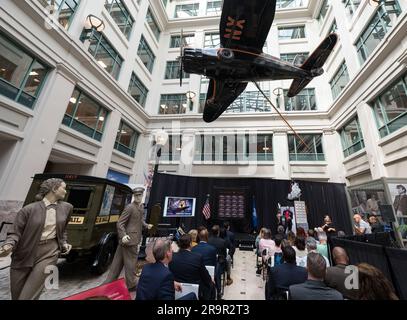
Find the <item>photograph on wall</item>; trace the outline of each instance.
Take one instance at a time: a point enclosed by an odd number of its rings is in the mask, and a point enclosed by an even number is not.
[[[115,187],[110,185],[107,185],[105,191],[103,199],[102,206],[100,211],[99,216],[107,216],[110,214],[110,210],[111,208],[114,195],[115,191]]]
[[[388,185],[392,203],[397,220],[399,224],[400,228],[401,235],[403,239],[407,239],[407,181],[404,183],[389,183]]]
[[[385,197],[385,193],[384,188],[370,189],[364,189],[356,189],[350,190],[351,201],[352,211],[355,214],[360,214],[363,218],[367,218],[370,214],[376,215],[380,215],[380,205],[384,204],[388,204]]]
[[[235,188],[231,189],[225,188],[215,188],[216,191],[215,196],[215,201],[217,216],[220,219],[241,219],[245,218],[247,209],[246,193],[247,193],[246,189]]]

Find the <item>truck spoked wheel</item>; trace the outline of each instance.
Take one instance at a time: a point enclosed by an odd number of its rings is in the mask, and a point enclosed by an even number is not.
[[[98,274],[102,274],[107,271],[113,259],[115,253],[116,247],[116,246],[113,240],[109,240],[103,245],[102,245],[98,254],[96,265],[94,264],[92,268],[92,271]]]

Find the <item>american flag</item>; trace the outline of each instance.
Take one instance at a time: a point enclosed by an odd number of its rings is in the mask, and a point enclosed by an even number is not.
[[[205,217],[206,221],[207,220],[209,219],[211,214],[209,200],[209,196],[206,200],[206,201],[203,208],[202,212]]]

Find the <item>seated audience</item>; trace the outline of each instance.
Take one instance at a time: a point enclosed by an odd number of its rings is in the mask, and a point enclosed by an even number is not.
[[[353,218],[354,222],[354,232],[356,235],[371,234],[371,228],[369,224],[363,220],[360,214],[355,214]]]
[[[221,297],[221,275],[225,272],[226,268],[226,259],[227,253],[226,240],[219,238],[220,230],[219,225],[214,225],[211,230],[211,235],[208,241],[208,243],[216,248],[217,256],[217,264],[215,268],[215,281],[218,294],[218,297]]]
[[[310,242],[307,238],[307,240],[306,245],[308,253],[308,254],[312,252],[317,253],[317,244],[311,240]],[[330,267],[330,263],[328,258],[324,256],[323,257],[325,260],[327,268],[328,267]],[[304,267],[307,267],[307,259],[305,259],[305,263]]]
[[[256,238],[255,242],[256,252],[256,253],[259,257],[261,254],[261,252],[259,250],[259,243],[262,238],[263,238],[264,234],[264,233],[266,230],[267,229],[263,227],[260,231]]]
[[[198,245],[192,248],[192,253],[197,253],[202,255],[203,261],[205,266],[216,266],[216,248],[213,246],[207,243],[208,241],[208,230],[204,227],[199,233],[198,237],[200,241]]]
[[[182,290],[181,285],[174,281],[174,276],[168,268],[168,264],[171,262],[173,253],[171,247],[171,241],[159,239],[154,242],[152,250],[156,262],[148,264],[143,267],[137,287],[136,300],[175,300],[175,290],[180,291]],[[184,299],[191,300],[198,299],[193,293],[185,296]]]
[[[191,235],[192,242],[191,247],[192,245],[192,248],[196,246],[198,243],[197,239],[198,231],[196,229],[192,229],[187,233]]]
[[[359,280],[360,286],[358,292],[357,300],[398,300],[398,297],[396,296],[394,288],[390,282],[381,271],[373,266],[366,263],[362,263],[357,265],[359,273]]]
[[[236,247],[235,240],[235,236],[233,232],[231,231],[230,230],[230,225],[229,221],[225,221],[224,223],[224,227],[226,230],[227,237],[229,240],[231,247],[231,248],[229,251],[229,253],[232,259],[235,252]]]
[[[298,266],[305,267],[306,265],[306,261],[308,252],[306,248],[305,238],[303,237],[297,237],[294,242],[295,246],[293,247],[296,252],[296,262]]]
[[[294,249],[290,246],[285,246],[282,251],[284,263],[271,268],[269,274],[269,279],[266,284],[266,300],[278,300],[286,300],[285,293],[288,289],[290,285],[302,283],[307,280],[307,272],[305,268],[296,265],[296,254]]]
[[[179,251],[173,254],[172,260],[169,264],[169,268],[177,282],[186,283],[199,284],[199,299],[206,300],[214,299],[216,295],[212,280],[204,264],[202,256],[199,254],[191,252],[191,244],[192,240],[190,234],[183,234],[179,240]]]
[[[290,299],[297,300],[343,300],[342,294],[338,291],[334,289],[328,287],[324,282],[325,275],[326,271],[326,264],[325,260],[323,256],[314,252],[308,253],[307,262],[308,279],[304,283],[300,284],[291,285],[289,288],[289,295]]]
[[[349,264],[349,260],[348,256],[346,252],[343,248],[339,247],[334,247],[332,251],[332,255],[335,266],[327,268],[325,279],[326,285],[341,292],[344,298],[353,300],[357,299],[358,291],[355,289],[347,289],[345,286],[345,282],[346,278],[351,274],[345,273],[345,269]]]
[[[296,237],[303,237],[305,240],[307,237],[307,235],[304,229],[305,228],[299,227],[297,228],[296,229]]]
[[[316,233],[314,229],[309,229],[307,233],[308,233],[308,235],[307,240],[311,239],[310,238],[315,240],[316,241],[317,241],[316,237]]]
[[[270,229],[266,229],[263,237],[260,241],[259,244],[259,250],[262,255],[263,258],[266,262],[269,257],[274,256],[275,248],[275,243],[271,238],[271,233]],[[263,255],[264,250],[268,251],[266,255]]]
[[[282,239],[286,239],[287,237],[286,233],[285,235],[285,230],[283,226],[281,225],[280,224],[277,228],[277,234],[278,234],[282,236]]]
[[[275,237],[275,244],[274,257],[273,266],[276,266],[283,263],[282,244],[283,239],[281,234],[277,234]]]
[[[289,242],[291,246],[294,246],[295,245],[295,241],[296,237],[295,233],[291,231],[290,230],[287,234],[287,239]]]
[[[346,235],[346,233],[344,231],[340,230],[339,232],[338,230],[337,236],[340,237],[345,237]]]
[[[329,259],[328,250],[327,239],[327,235],[325,232],[322,232],[318,233],[319,244],[317,244],[317,252],[324,256],[325,258]]]

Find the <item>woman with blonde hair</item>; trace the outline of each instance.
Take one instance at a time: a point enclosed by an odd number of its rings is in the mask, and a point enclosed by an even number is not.
[[[192,241],[191,247],[193,248],[194,247],[199,243],[197,243],[198,231],[196,229],[192,229],[187,233],[191,235]]]

